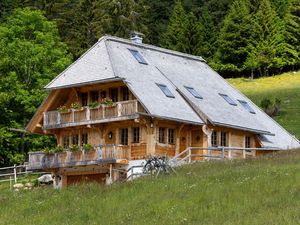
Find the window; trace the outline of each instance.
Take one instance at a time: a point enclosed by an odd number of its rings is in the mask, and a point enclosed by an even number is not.
[[[146,65],[148,64],[143,57],[139,52],[139,51],[131,49],[128,50],[131,52],[131,53],[140,64],[144,64]]]
[[[103,99],[106,98],[106,91],[101,91],[100,93],[100,97]]]
[[[240,100],[238,100],[241,105],[247,110],[251,113],[253,114],[257,114],[255,112],[246,101]]]
[[[159,130],[159,143],[165,143],[165,128],[160,127]]]
[[[109,89],[110,91],[110,98],[111,98],[113,102],[117,102],[118,100],[118,88],[113,88]]]
[[[175,98],[175,97],[172,93],[168,88],[166,85],[161,84],[157,84],[157,85],[166,96],[171,98]]]
[[[122,100],[124,101],[128,101],[129,99],[129,91],[128,87],[122,87],[121,91],[122,95]]]
[[[168,129],[168,143],[171,144],[175,144],[175,130],[173,129]]]
[[[64,149],[67,149],[69,146],[69,136],[65,135],[67,136],[63,136],[63,145]]]
[[[81,93],[81,105],[83,106],[87,106],[88,102],[88,93]]]
[[[234,100],[229,97],[229,96],[225,94],[220,94],[219,92],[219,95],[223,97],[225,101],[229,103],[230,105],[237,106],[237,105],[234,101]]]
[[[211,139],[211,143],[212,147],[217,147],[217,131],[213,131],[212,134]]]
[[[99,96],[99,92],[95,91],[91,92],[91,101],[94,102],[98,102]]]
[[[225,132],[221,132],[221,141],[220,145],[223,146],[227,146],[227,133]]]
[[[132,142],[135,143],[139,143],[140,141],[140,128],[139,127],[136,127],[132,128]]]
[[[78,145],[78,141],[79,139],[78,134],[74,135],[72,137],[72,144],[74,145]]]
[[[88,134],[86,133],[84,135],[83,133],[81,137],[81,141],[82,145],[81,143],[82,147],[84,144],[88,144]]]
[[[245,148],[251,148],[251,137],[247,136],[245,138]]]
[[[199,99],[203,99],[202,95],[201,97],[200,95],[194,88],[185,86],[185,87],[194,97]]]
[[[124,128],[120,129],[120,141],[121,145],[128,145],[128,128]]]

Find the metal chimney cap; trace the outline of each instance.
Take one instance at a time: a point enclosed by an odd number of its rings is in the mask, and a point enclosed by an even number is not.
[[[136,31],[133,31],[129,34],[131,34],[131,38],[130,39],[133,43],[142,44],[143,42],[142,43],[143,39],[142,36],[143,36],[145,35],[141,33]]]

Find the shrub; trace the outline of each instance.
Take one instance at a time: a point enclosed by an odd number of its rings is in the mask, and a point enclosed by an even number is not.
[[[84,144],[83,146],[83,150],[87,152],[93,150],[93,146],[90,144]]]
[[[57,110],[62,113],[64,113],[68,112],[68,108],[64,105],[59,107],[58,106]]]
[[[79,146],[74,144],[70,147],[70,151],[74,152],[79,151]]]
[[[89,108],[93,108],[91,109],[96,108],[100,105],[100,104],[96,101],[88,104]]]
[[[65,150],[64,149],[62,146],[58,146],[52,150],[54,151],[52,152],[57,153],[61,153]]]
[[[269,116],[274,117],[278,115],[279,115],[280,111],[281,104],[281,100],[277,98],[276,98],[273,100],[266,98],[265,98],[261,101],[260,105],[261,107]]]

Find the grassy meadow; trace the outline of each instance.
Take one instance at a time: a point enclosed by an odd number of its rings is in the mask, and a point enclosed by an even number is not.
[[[267,77],[253,80],[245,78],[231,79],[227,79],[231,84],[238,89],[258,105],[260,105],[261,100],[265,98],[273,99],[277,98],[281,100],[281,110],[280,115],[274,118],[275,120],[291,133],[300,139],[300,71],[294,73],[287,73],[280,75],[271,77]]]
[[[177,170],[179,175],[162,176],[157,179],[148,177],[139,179],[132,183],[116,184],[109,188],[93,184],[82,186],[74,186],[60,192],[47,187],[37,188],[31,191],[12,192],[7,189],[0,191],[0,225],[20,224],[25,225],[70,224],[74,225],[78,224],[135,224],[139,225],[160,224],[213,224],[217,225],[224,224],[251,225],[280,224],[284,225],[293,224],[300,224],[300,150],[287,153],[248,160],[219,161],[201,162],[185,166]]]

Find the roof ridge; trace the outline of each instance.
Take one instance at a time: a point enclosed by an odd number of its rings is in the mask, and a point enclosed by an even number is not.
[[[184,53],[177,51],[164,48],[156,46],[150,44],[142,43],[141,44],[135,43],[130,40],[114,36],[108,35],[102,37],[105,37],[107,41],[114,41],[123,43],[131,45],[138,47],[149,49],[173,55],[191,59],[203,62],[208,62],[200,56],[191,55],[191,54]]]

